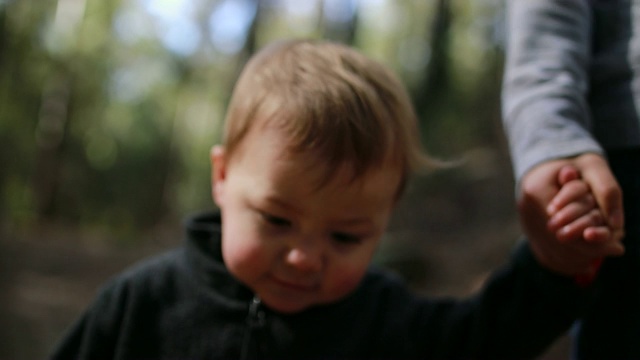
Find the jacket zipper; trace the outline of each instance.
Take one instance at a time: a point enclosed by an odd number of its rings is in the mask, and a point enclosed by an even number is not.
[[[246,322],[247,322],[247,328],[244,336],[242,349],[241,354],[241,359],[246,360],[250,358],[250,351],[253,333],[257,330],[261,329],[265,324],[265,313],[260,309],[261,305],[261,301],[258,296],[254,296],[249,305],[249,310]],[[253,357],[252,358],[257,357],[258,351],[254,351]]]

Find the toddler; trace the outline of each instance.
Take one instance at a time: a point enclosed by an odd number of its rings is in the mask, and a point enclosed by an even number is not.
[[[525,242],[520,245],[506,266],[494,275],[478,295],[464,300],[424,298],[412,293],[400,279],[369,264],[409,175],[437,164],[421,150],[416,118],[404,86],[388,68],[343,45],[323,41],[292,40],[269,45],[252,58],[238,80],[228,109],[223,145],[212,148],[212,193],[220,212],[198,215],[187,221],[185,246],[147,261],[110,280],[54,352],[53,359],[149,359],[358,358],[534,358],[569,328],[591,296],[589,287],[580,286],[568,274],[558,274],[541,265]],[[602,225],[596,217],[586,217],[593,209],[588,192],[570,186],[559,194],[562,209],[571,207],[556,225],[575,225],[580,231]],[[579,177],[570,178],[565,185],[580,183]]]

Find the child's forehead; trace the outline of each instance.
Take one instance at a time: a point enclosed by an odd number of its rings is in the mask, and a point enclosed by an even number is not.
[[[342,203],[341,207],[350,208],[354,206],[360,206],[382,208],[392,204],[398,187],[402,180],[402,174],[397,167],[386,166],[369,169],[366,173],[356,174],[349,164],[334,165],[312,153],[298,153],[283,147],[272,151],[274,161],[269,164],[250,161],[249,167],[257,167],[264,166],[264,171],[253,172],[252,180],[256,185],[251,187],[256,195],[260,194],[260,198],[285,199],[290,203],[305,203],[305,199],[315,202],[320,201],[317,197],[321,197],[323,201],[332,199]],[[314,204],[305,204],[312,207]]]
[[[251,143],[250,147],[255,147],[252,151],[257,152],[271,151],[274,158],[285,163],[292,169],[302,174],[313,174],[317,184],[317,190],[322,188],[335,186],[342,187],[360,183],[365,183],[372,173],[383,171],[394,175],[403,173],[401,166],[390,159],[382,159],[376,163],[366,164],[358,163],[356,158],[346,156],[342,157],[335,153],[329,153],[321,147],[317,147],[309,143],[301,143],[287,126],[282,125],[288,120],[276,119],[264,119],[258,120],[243,141]]]

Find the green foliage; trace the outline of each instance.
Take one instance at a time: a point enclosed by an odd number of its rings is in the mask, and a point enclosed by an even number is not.
[[[209,148],[219,140],[226,102],[240,67],[255,48],[282,37],[327,37],[350,43],[395,68],[412,92],[428,147],[439,155],[452,156],[495,140],[501,55],[491,31],[500,22],[501,2],[486,0],[360,2],[351,16],[337,17],[319,2],[308,8],[305,2],[218,0],[160,2],[99,0],[36,2],[14,1],[0,2],[0,183],[0,216],[10,228],[28,227],[44,221],[60,221],[78,226],[103,227],[123,236],[155,224],[169,216],[173,217],[212,206],[210,194]],[[229,4],[242,5],[249,16],[239,38],[231,31],[213,36],[210,18]],[[190,29],[177,43],[170,37]],[[167,11],[161,6],[182,5]]]

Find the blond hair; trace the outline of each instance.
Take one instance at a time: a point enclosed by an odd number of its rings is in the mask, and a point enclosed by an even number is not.
[[[247,63],[234,89],[225,120],[224,143],[228,158],[232,156],[249,131],[258,122],[265,121],[284,130],[289,139],[289,150],[312,154],[314,159],[325,166],[327,181],[336,169],[348,167],[351,171],[355,180],[370,170],[390,162],[402,172],[402,189],[409,173],[430,168],[436,163],[422,150],[416,116],[406,89],[392,71],[383,65],[344,45],[325,41],[309,40],[290,40],[273,44],[260,51]]]

